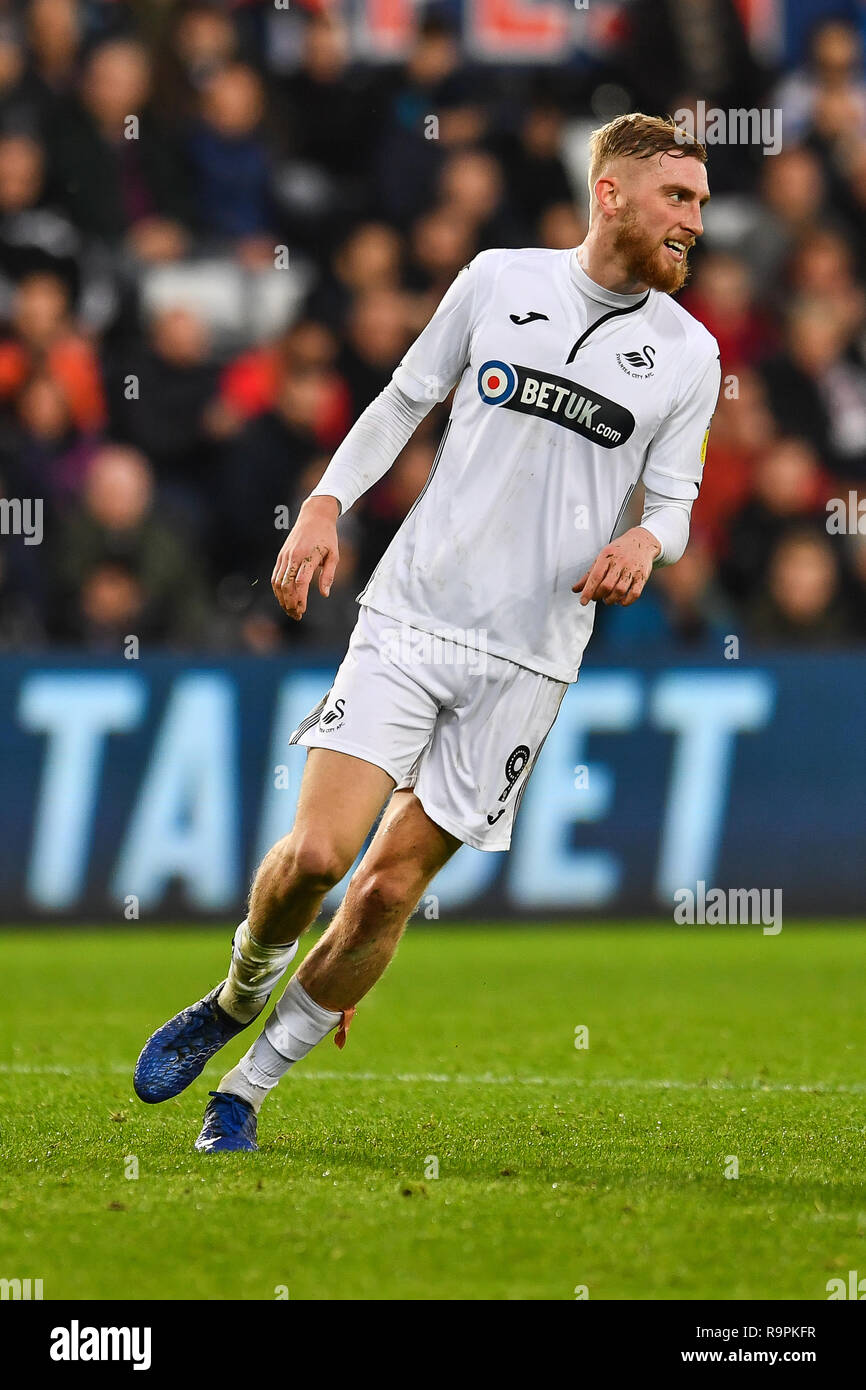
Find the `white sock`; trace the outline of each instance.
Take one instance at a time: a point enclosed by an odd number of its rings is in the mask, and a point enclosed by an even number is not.
[[[298,942],[272,946],[262,944],[253,937],[246,918],[237,928],[233,941],[231,962],[228,977],[217,1000],[222,1009],[239,1022],[248,1023],[262,1011],[270,994],[287,969],[298,949]]]
[[[298,979],[294,975],[270,1016],[262,1033],[249,1050],[220,1082],[219,1089],[239,1096],[251,1103],[257,1112],[267,1095],[294,1063],[300,1060],[344,1019],[344,1013],[323,1008],[309,996]]]

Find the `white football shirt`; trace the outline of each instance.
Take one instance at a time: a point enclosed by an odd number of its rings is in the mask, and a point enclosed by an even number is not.
[[[483,251],[457,276],[432,318],[394,372],[393,382],[407,397],[432,407],[458,383],[449,420],[427,483],[358,600],[385,615],[430,632],[482,632],[487,651],[561,681],[574,682],[592,629],[595,603],[582,606],[571,588],[613,536],[638,481],[665,497],[689,504],[698,494],[710,423],[721,383],[717,343],[707,330],[665,293],[622,296],[595,285],[580,267],[575,250],[524,249]],[[316,491],[329,491],[328,473]]]

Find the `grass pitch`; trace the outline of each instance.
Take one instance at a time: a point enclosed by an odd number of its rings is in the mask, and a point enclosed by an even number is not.
[[[4,1006],[0,1026],[0,1277],[43,1278],[45,1299],[210,1299],[571,1299],[582,1285],[591,1299],[825,1299],[827,1279],[866,1269],[865,1121],[866,929],[791,925],[772,938],[757,929],[667,926],[412,928],[386,978],[361,1006],[342,1054],[328,1040],[286,1078],[262,1111],[258,1155],[198,1156],[192,1149],[208,1090],[250,1043],[245,1033],[176,1101],[149,1108],[134,1098],[130,1077],[141,1044],[155,1027],[222,977],[231,928],[12,932],[2,937]],[[575,1048],[576,1028],[588,1028],[588,1048]]]

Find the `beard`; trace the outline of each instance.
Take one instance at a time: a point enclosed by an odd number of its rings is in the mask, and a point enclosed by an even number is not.
[[[614,242],[614,250],[623,257],[629,275],[632,279],[655,290],[670,294],[677,292],[685,285],[689,277],[688,252],[684,253],[682,262],[677,262],[671,259],[664,247],[642,230],[637,213],[632,205],[628,205],[623,214]]]

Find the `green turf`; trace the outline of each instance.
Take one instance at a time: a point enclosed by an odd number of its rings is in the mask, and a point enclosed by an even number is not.
[[[148,1032],[220,979],[227,953],[227,929],[9,932],[1,940],[4,1007],[0,1027],[0,1276],[43,1278],[45,1298],[271,1299],[282,1285],[293,1299],[409,1298],[572,1299],[581,1284],[593,1299],[825,1299],[827,1279],[866,1268],[865,1156],[866,929],[788,926],[775,938],[755,928],[414,927],[387,977],[361,1006],[342,1054],[328,1040],[283,1083],[262,1112],[258,1155],[199,1156],[192,1150],[207,1090],[249,1043],[239,1038],[182,1098],[151,1108],[133,1098],[130,1071]],[[576,1025],[589,1027],[589,1049],[574,1048]],[[728,1155],[739,1159],[739,1178],[724,1177]],[[138,1161],[138,1179],[123,1176],[129,1155]]]

